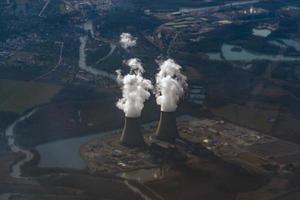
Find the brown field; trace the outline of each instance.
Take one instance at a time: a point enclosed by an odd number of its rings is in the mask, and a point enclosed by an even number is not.
[[[51,98],[61,90],[62,86],[52,84],[32,82],[21,81],[5,80],[0,80],[0,111],[4,111],[20,113],[20,114],[29,109],[37,105],[49,102]]]
[[[278,110],[273,110],[257,108],[253,107],[245,106],[234,104],[228,104],[228,105],[212,109],[213,114],[214,114],[219,117],[223,118],[234,123],[260,131],[264,132],[268,132],[272,130],[274,123],[278,116]]]
[[[188,78],[189,81],[194,81],[192,80],[198,81],[196,80],[201,80],[203,79],[203,75],[193,67],[186,67],[185,70],[186,70],[185,73]]]
[[[272,130],[272,136],[273,134],[276,138],[277,137],[288,140],[293,142],[300,143],[300,119],[293,115],[283,111],[284,112],[280,112],[278,119]]]
[[[165,199],[180,200],[184,199],[193,200],[205,199],[206,200],[235,200],[239,193],[254,190],[262,186],[265,182],[263,178],[246,172],[241,169],[217,160],[210,160],[203,158],[196,165],[199,167],[179,166],[174,168],[168,173],[164,179],[152,181],[147,183],[149,187],[160,194]]]

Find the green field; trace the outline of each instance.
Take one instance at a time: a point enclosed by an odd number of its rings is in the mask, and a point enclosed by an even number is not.
[[[52,84],[45,83],[29,82],[22,81],[6,80],[0,80],[0,111],[7,111],[12,112],[21,113],[37,105],[49,102],[51,98],[59,92],[62,88],[61,86]]]

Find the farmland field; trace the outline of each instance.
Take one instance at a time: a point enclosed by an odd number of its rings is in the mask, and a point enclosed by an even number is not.
[[[222,107],[218,108],[214,108],[212,111],[216,116],[221,117],[232,122],[260,131],[264,132],[268,132],[271,131],[273,125],[275,120],[278,116],[278,111],[276,110],[261,109],[248,107],[235,104],[229,104],[229,105]]]
[[[4,80],[0,80],[0,111],[7,111],[12,112],[21,113],[37,105],[45,103],[51,101],[49,100],[62,89],[62,86],[57,85],[53,84],[43,83],[30,82],[20,81]]]

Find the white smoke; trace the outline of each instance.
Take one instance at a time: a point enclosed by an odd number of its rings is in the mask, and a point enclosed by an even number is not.
[[[143,75],[144,70],[140,60],[136,58],[134,58],[127,61],[126,63],[130,68],[130,73],[123,77],[120,70],[117,70],[117,78],[119,82],[122,86],[122,97],[116,104],[118,108],[124,111],[126,117],[133,117],[133,118],[141,116],[141,112],[144,107],[144,103],[150,96],[149,90],[153,89],[153,86],[150,80],[144,78]]]
[[[122,33],[120,36],[120,41],[119,41],[122,47],[125,49],[132,47],[134,47],[136,44],[137,39],[134,37],[129,33]]]
[[[181,66],[176,63],[175,63],[173,59],[168,59],[161,63],[159,67],[160,71],[157,73],[156,78],[156,98],[157,104],[161,106],[161,111],[168,112],[173,112],[177,109],[177,105],[179,100],[184,94],[185,90],[187,87],[187,81],[186,83],[187,78],[181,73]]]
[[[144,73],[144,69],[140,60],[141,59],[136,58],[132,58],[130,59],[125,63],[130,67],[131,73],[136,73],[134,74],[142,73],[140,74]]]

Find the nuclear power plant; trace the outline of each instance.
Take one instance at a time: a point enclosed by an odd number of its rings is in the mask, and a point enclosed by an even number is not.
[[[177,129],[176,120],[176,116],[175,112],[164,112],[162,111],[160,115],[160,119],[158,125],[155,135],[156,139],[162,140],[165,141],[172,141],[179,136]]]
[[[131,147],[142,146],[145,144],[144,140],[143,135],[140,128],[140,118],[137,118],[125,117],[125,124],[122,133],[120,141],[122,145]]]
[[[157,87],[156,100],[157,104],[161,106],[161,111],[160,118],[157,129],[155,135],[156,139],[172,142],[179,136],[177,129],[176,118],[176,111],[178,104],[180,98],[184,95],[185,87],[187,87],[186,78],[181,72],[181,66],[176,63],[173,59],[168,59],[163,62],[159,65],[160,70],[156,76],[156,89]]]
[[[122,88],[122,98],[120,98],[116,105],[119,109],[123,111],[125,115],[125,123],[120,141],[122,145],[133,147],[145,145],[143,135],[140,128],[140,118],[142,110],[144,107],[144,103],[150,96],[149,90],[153,88],[151,81],[143,77],[144,70],[140,59],[136,58],[132,58],[125,62],[130,68],[130,72],[123,77],[120,70],[117,70],[117,79],[120,84]]]
[[[140,60],[141,59],[133,58],[125,62],[130,68],[130,73],[123,77],[120,70],[117,71],[117,78],[122,88],[123,97],[117,102],[117,107],[125,112],[125,123],[121,138],[121,144],[127,146],[140,146],[145,144],[143,135],[140,129],[140,124],[139,120],[141,115],[142,110],[144,107],[144,103],[150,96],[149,90],[153,89],[151,81],[146,79],[143,77],[144,69]],[[177,130],[176,115],[176,110],[180,99],[184,94],[186,86],[187,88],[186,77],[181,72],[181,66],[171,59],[167,59],[159,64],[159,71],[156,75],[156,102],[161,108],[160,118],[157,129],[154,135],[155,138],[159,140],[170,142],[174,141],[179,135]]]

